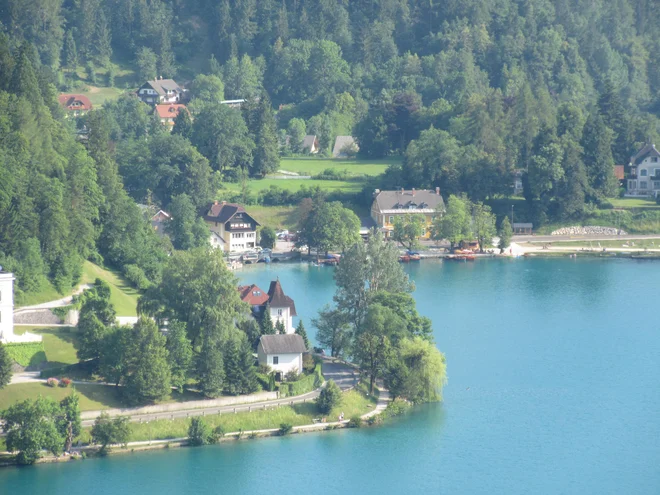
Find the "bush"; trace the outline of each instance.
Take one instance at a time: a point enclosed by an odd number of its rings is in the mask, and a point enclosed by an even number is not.
[[[307,375],[294,382],[282,383],[280,385],[280,396],[285,397],[299,395],[309,392],[321,386],[323,382],[323,378],[321,370],[321,364],[318,364],[315,369],[314,374]]]
[[[149,288],[151,284],[144,271],[138,266],[134,264],[129,264],[124,266],[123,272],[125,277],[132,285],[140,290],[145,290]]]
[[[340,171],[340,170],[329,168],[323,171],[322,173],[314,176],[311,178],[318,180],[333,180],[337,181],[341,180],[345,180],[351,177],[351,175],[348,170],[345,169]]]
[[[200,446],[213,442],[213,433],[202,417],[192,417],[188,431],[188,437],[190,445],[195,446]]]
[[[5,344],[5,348],[11,359],[23,367],[31,366],[35,366],[42,362],[46,361],[46,358],[42,341],[41,342],[29,343]]]
[[[54,388],[58,386],[59,386],[59,380],[56,378],[52,377],[47,379],[47,385]]]
[[[320,413],[327,414],[340,403],[342,395],[341,389],[339,387],[333,380],[329,380],[326,385],[326,387],[322,389],[319,396],[316,400],[317,407]]]
[[[292,431],[293,426],[291,424],[287,423],[281,423],[280,425],[279,432],[278,432],[280,436],[284,436],[290,434]]]
[[[67,388],[72,382],[72,380],[68,378],[62,378],[59,382],[59,386],[63,388]]]
[[[285,374],[284,379],[287,382],[294,382],[298,381],[301,375],[300,375],[296,369],[291,369]]]
[[[303,354],[303,369],[305,373],[310,374],[314,372],[317,363],[316,362],[312,355],[308,353],[304,353],[306,354]]]
[[[351,417],[349,421],[348,426],[351,428],[359,428],[361,427],[363,422],[362,418],[358,415],[354,415],[356,416]]]

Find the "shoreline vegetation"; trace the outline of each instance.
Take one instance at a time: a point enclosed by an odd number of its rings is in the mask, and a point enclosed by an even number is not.
[[[405,400],[390,400],[389,393],[381,388],[374,388],[374,394],[368,395],[366,383],[360,382],[354,389],[346,391],[342,394],[341,402],[327,415],[317,418],[319,414],[312,402],[287,406],[273,407],[251,412],[221,414],[196,416],[204,421],[214,431],[226,432],[219,435],[212,443],[226,443],[236,441],[304,433],[315,433],[340,429],[377,426],[392,418],[403,414],[413,406]],[[129,423],[130,433],[128,443],[111,445],[105,448],[98,444],[91,444],[90,427],[84,428],[78,440],[90,443],[73,449],[70,455],[45,455],[37,459],[34,464],[66,462],[108,455],[127,454],[153,450],[196,446],[192,438],[187,434],[191,418],[178,418],[173,420],[158,420],[149,422]],[[7,452],[0,452],[0,467],[18,466],[13,454]],[[333,421],[328,418],[339,418],[340,413],[344,419]]]

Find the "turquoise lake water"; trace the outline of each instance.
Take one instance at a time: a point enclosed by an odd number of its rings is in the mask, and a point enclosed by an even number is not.
[[[309,493],[584,494],[660,494],[660,328],[656,311],[660,305],[660,262],[621,260],[485,260],[467,264],[428,261],[406,267],[417,286],[415,294],[420,312],[433,320],[437,345],[447,355],[449,383],[444,390],[444,403],[424,406],[384,427],[257,440],[193,449],[181,449],[33,467],[0,469],[0,494],[111,494],[124,493],[159,494]],[[308,321],[324,303],[330,302],[334,291],[333,268],[275,265],[248,267],[237,273],[242,282],[256,283],[267,291],[269,281],[279,275],[285,292],[295,299],[297,310],[312,338],[314,331]]]

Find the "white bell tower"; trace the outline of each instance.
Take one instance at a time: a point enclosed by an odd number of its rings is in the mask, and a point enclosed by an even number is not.
[[[13,295],[13,287],[14,277],[12,273],[3,272],[0,266],[0,340],[7,342],[14,341],[13,324],[13,310],[14,306]]]

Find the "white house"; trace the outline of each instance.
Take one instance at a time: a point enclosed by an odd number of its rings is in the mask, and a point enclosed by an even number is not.
[[[161,78],[145,82],[137,91],[137,95],[140,100],[148,104],[178,103],[182,100],[184,91],[173,79],[163,79]]]
[[[13,313],[14,306],[13,293],[13,283],[15,279],[12,273],[4,272],[0,266],[0,340],[4,343],[15,343],[40,342],[43,338],[39,335],[33,334],[26,332],[21,335],[15,335],[13,330],[14,326]]]
[[[271,282],[268,292],[263,290],[255,284],[244,286],[239,286],[238,290],[240,294],[241,300],[247,303],[251,306],[253,312],[258,318],[267,306],[270,308],[270,314],[274,325],[280,320],[284,325],[286,334],[292,334],[296,331],[293,325],[293,317],[297,315],[295,305],[293,299],[285,295],[278,279]]]
[[[13,286],[14,278],[12,273],[2,272],[2,268],[0,266],[0,340],[5,341],[11,341],[14,335],[13,332]]]
[[[302,369],[303,362],[302,355],[306,350],[303,339],[300,335],[294,334],[263,335],[260,339],[257,351],[259,364],[268,366],[274,371],[282,376],[292,370],[296,370],[298,374],[302,373]]]
[[[660,153],[656,148],[654,144],[648,143],[631,158],[630,165],[630,175],[627,181],[627,194],[639,196],[656,196],[660,190]]]
[[[242,252],[254,249],[257,244],[257,228],[260,224],[246,212],[243,206],[236,204],[216,201],[210,205],[204,218],[211,232],[215,232],[225,243],[220,243],[218,239],[211,239],[213,247],[222,247],[223,250],[230,253]]]
[[[272,281],[268,293],[269,298],[268,302],[270,309],[271,317],[274,324],[280,321],[284,324],[285,330],[287,334],[292,334],[296,331],[293,325],[293,316],[297,316],[295,305],[293,299],[285,295],[278,278],[276,281]]]

